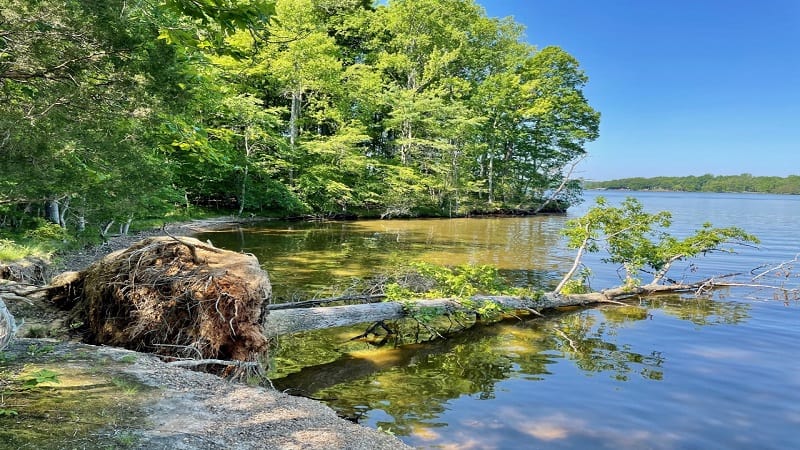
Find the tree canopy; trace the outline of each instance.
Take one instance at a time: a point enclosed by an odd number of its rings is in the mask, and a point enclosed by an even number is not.
[[[598,137],[599,115],[582,95],[587,78],[574,57],[558,47],[537,48],[524,42],[522,27],[510,19],[491,18],[472,0],[393,0],[377,6],[366,0],[131,1],[77,2],[6,0],[0,8],[0,87],[3,97],[0,121],[0,227],[34,228],[45,220],[75,230],[167,214],[175,209],[216,205],[243,213],[392,216],[457,215],[500,210],[536,210],[555,190],[563,205],[575,200],[580,185],[564,182],[573,163],[585,154],[584,144]]]

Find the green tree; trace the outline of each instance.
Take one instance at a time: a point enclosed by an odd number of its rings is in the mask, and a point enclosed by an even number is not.
[[[671,224],[670,212],[647,213],[640,202],[630,196],[618,207],[608,205],[603,197],[598,197],[595,205],[582,217],[568,221],[563,233],[568,238],[568,247],[578,250],[572,266],[555,289],[554,293],[561,293],[574,277],[585,252],[595,252],[606,249],[608,256],[603,260],[622,265],[626,276],[623,288],[631,290],[641,285],[640,272],[646,268],[654,275],[649,285],[657,285],[664,281],[667,273],[675,262],[700,255],[718,251],[733,252],[732,245],[745,245],[759,243],[757,238],[736,227],[715,228],[707,222],[693,235],[680,239],[669,234],[667,230]]]
[[[0,10],[4,50],[0,55],[0,79],[6,100],[0,119],[4,131],[0,181],[4,187],[2,200],[8,211],[35,211],[42,203],[48,219],[65,227],[71,222],[80,230],[89,222],[97,224],[112,218],[126,218],[145,207],[157,212],[168,208],[171,198],[169,173],[163,169],[152,132],[162,92],[155,79],[172,71],[173,52],[154,40],[158,26],[143,7],[128,7],[123,1],[95,2],[35,2],[9,1]],[[140,174],[135,187],[129,173]]]

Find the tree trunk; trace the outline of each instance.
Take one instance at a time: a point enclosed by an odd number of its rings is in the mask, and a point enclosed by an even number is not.
[[[410,160],[411,146],[411,140],[413,137],[413,130],[412,125],[410,119],[404,119],[402,126],[402,134],[404,141],[400,147],[400,154],[401,164],[405,166],[409,164]]]
[[[563,177],[561,182],[557,189],[555,189],[545,202],[542,203],[534,212],[534,214],[537,214],[543,210],[548,204],[557,199],[558,195],[565,189],[569,182],[572,178],[572,174],[577,165],[586,158],[586,155],[583,155],[571,163],[570,167],[567,174]]]
[[[567,282],[571,280],[580,265],[584,253],[592,238],[589,234],[589,226],[587,223],[585,231],[587,237],[582,242],[577,251],[571,267],[561,280],[553,292],[559,295]]]
[[[708,290],[729,285],[716,280],[726,277],[711,278],[688,284],[655,285],[649,284],[630,289],[620,287],[592,293],[563,295],[548,293],[537,299],[507,296],[475,296],[469,299],[467,304],[451,298],[419,300],[410,303],[388,302],[342,306],[271,310],[264,320],[263,325],[264,335],[271,336],[289,334],[306,331],[376,322],[384,320],[393,320],[414,316],[414,312],[423,309],[435,309],[437,314],[446,314],[458,311],[472,313],[486,303],[492,302],[509,311],[540,315],[540,311],[555,308],[574,306],[584,306],[603,303],[619,304],[619,301],[643,296]]]
[[[45,206],[45,213],[47,220],[55,224],[60,224],[61,215],[60,214],[60,209],[58,200],[52,199],[54,200],[48,200]]]
[[[494,153],[490,150],[489,154],[488,173],[488,203],[491,205],[494,201],[494,185],[493,187],[494,179]]]
[[[129,217],[126,221],[125,223],[120,225],[120,235],[125,236],[128,234],[130,226],[132,222],[132,217]]]
[[[291,94],[291,103],[289,129],[290,151],[290,162],[293,163],[289,165],[289,182],[292,187],[294,184],[294,160],[296,149],[297,140],[299,135],[299,126],[298,124],[301,112],[302,96],[302,91],[293,91]]]
[[[402,302],[388,302],[342,306],[273,310],[266,316],[263,328],[266,335],[280,335],[320,329],[347,326],[384,320],[393,320],[414,316],[414,311],[421,308],[438,310],[441,314],[459,311],[470,312],[488,302],[494,302],[506,309],[537,314],[540,309],[545,309],[605,302],[610,301],[598,292],[597,295],[588,294],[564,296],[548,294],[537,300],[518,297],[502,296],[477,296],[470,299],[468,306],[455,299],[435,299],[414,301],[411,308],[407,308]]]
[[[1,297],[0,299],[0,352],[4,349],[15,335],[17,328],[15,321],[13,317],[6,307],[6,306]]]
[[[291,148],[294,150],[299,133],[298,123],[301,112],[302,92],[293,91],[291,94],[290,122],[289,123],[290,131],[289,135]]]
[[[59,215],[58,223],[62,228],[66,228],[66,216],[67,212],[69,209],[69,197],[65,197],[63,204],[61,207],[61,211]]]
[[[106,237],[111,227],[114,223],[115,222],[112,218],[109,222],[107,222],[104,226],[100,227],[100,231],[101,237],[105,240]]]
[[[239,203],[238,217],[241,217],[245,206],[246,186],[248,175],[249,170],[250,148],[246,128],[244,132],[245,156],[245,163],[242,182],[241,193]]]

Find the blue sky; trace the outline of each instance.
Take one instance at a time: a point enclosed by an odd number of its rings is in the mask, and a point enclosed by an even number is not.
[[[527,28],[527,41],[537,46],[558,45],[576,57],[591,80],[584,91],[591,105],[602,113],[600,138],[586,147],[591,156],[579,166],[579,176],[600,180],[637,176],[725,175],[745,173],[781,176],[800,173],[800,0],[661,0],[477,0],[492,17],[512,16]]]

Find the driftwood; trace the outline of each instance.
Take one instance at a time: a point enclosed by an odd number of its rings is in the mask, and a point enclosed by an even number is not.
[[[8,345],[15,335],[17,327],[14,318],[8,310],[1,296],[0,299],[0,352]]]
[[[687,292],[702,292],[718,287],[732,285],[718,280],[732,275],[702,280],[694,283],[680,283],[668,285],[643,285],[632,289],[616,288],[594,293],[562,295],[548,293],[537,299],[509,296],[475,296],[465,302],[455,298],[427,299],[410,302],[388,302],[340,306],[293,309],[271,310],[264,323],[264,333],[269,336],[288,334],[306,331],[398,319],[414,316],[415,312],[421,309],[431,309],[442,314],[457,312],[472,312],[489,302],[495,303],[507,311],[517,313],[540,315],[542,310],[573,306],[584,306],[603,303],[619,304],[623,300],[650,295],[682,293]]]

